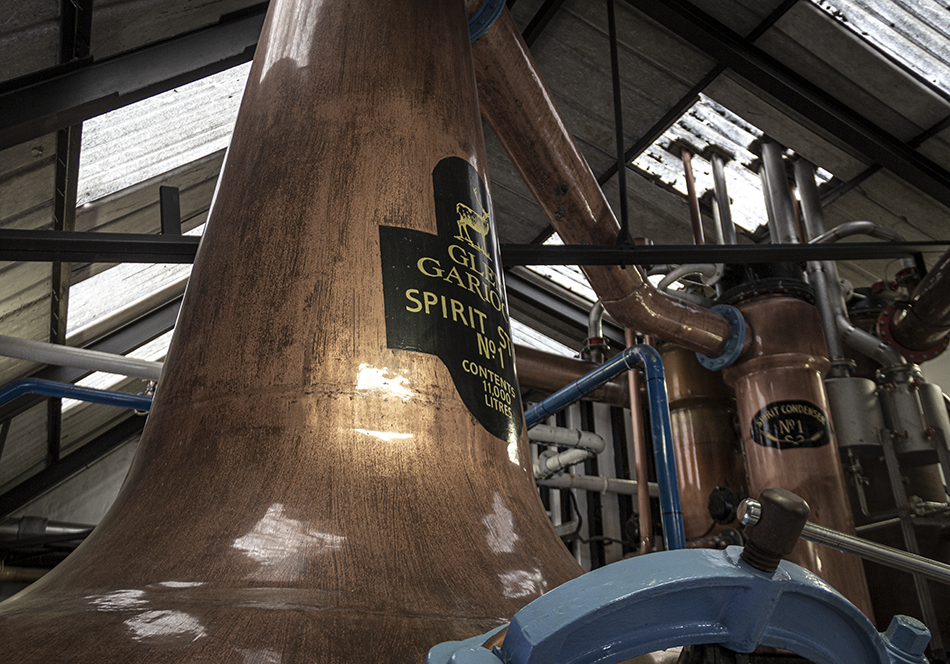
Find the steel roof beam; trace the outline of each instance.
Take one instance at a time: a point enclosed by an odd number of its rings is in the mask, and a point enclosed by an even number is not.
[[[852,110],[709,15],[684,0],[626,0],[630,5],[684,39],[755,85],[806,120],[830,142],[881,165],[941,203],[950,207],[950,173],[900,140]]]
[[[97,62],[88,58],[0,84],[0,150],[79,123],[85,120],[249,61],[253,58],[267,6],[266,1],[236,16],[223,18],[218,24],[178,36]]]
[[[522,265],[645,265],[701,263],[725,263],[734,264],[866,259],[880,259],[913,256],[927,252],[943,252],[950,245],[950,241],[808,244],[712,245],[649,245],[645,246],[603,245],[565,245],[503,244],[501,248],[502,262],[506,268]]]

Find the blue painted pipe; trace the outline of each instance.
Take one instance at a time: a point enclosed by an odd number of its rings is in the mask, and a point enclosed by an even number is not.
[[[96,389],[42,379],[26,378],[14,382],[0,389],[0,407],[16,398],[25,394],[35,394],[43,396],[75,399],[95,403],[146,411],[150,410],[152,399],[149,397],[114,391]]]
[[[665,546],[667,550],[686,548],[686,544],[671,427],[671,419],[665,382],[665,374],[659,353],[650,346],[637,344],[627,348],[616,356],[534,406],[525,413],[526,425],[530,427],[574,402],[603,384],[630,369],[640,368],[644,371],[647,381],[646,385],[651,424]]]

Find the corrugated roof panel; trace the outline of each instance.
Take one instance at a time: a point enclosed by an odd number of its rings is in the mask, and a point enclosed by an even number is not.
[[[944,91],[950,94],[950,7],[946,2],[935,0],[811,0],[819,7],[859,35],[883,49]]]
[[[92,55],[98,59],[126,51],[217,23],[223,15],[258,4],[261,0],[179,0],[173,3],[162,0],[96,0],[94,7],[92,33]]]
[[[738,34],[747,35],[751,32],[773,11],[781,4],[783,0],[695,0],[691,3],[712,16]]]
[[[226,148],[230,139],[250,65],[247,63],[84,122],[77,205],[82,205],[172,170]]]
[[[0,81],[16,78],[58,64],[60,55],[60,2],[56,0],[31,0],[8,3],[3,8],[3,17],[0,23]]]
[[[709,97],[747,121],[752,122],[767,135],[784,145],[793,146],[796,153],[819,165],[843,180],[849,180],[864,171],[869,164],[858,159],[823,137],[820,128],[785,109],[766,93],[734,73],[727,71],[709,85],[704,93]]]
[[[577,357],[577,352],[563,344],[536,330],[532,327],[513,318],[510,319],[512,336],[514,343],[550,353],[566,357]]]
[[[945,117],[950,106],[933,90],[907,74],[860,36],[842,27],[840,23],[810,2],[800,2],[771,30],[756,44],[830,95],[854,109],[863,117],[903,140],[909,140]]]
[[[0,493],[4,492],[21,481],[44,467],[47,453],[46,439],[47,435],[47,406],[45,401],[12,419],[7,439],[0,461]]]

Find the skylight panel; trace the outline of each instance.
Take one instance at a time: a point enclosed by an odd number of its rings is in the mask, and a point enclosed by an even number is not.
[[[679,138],[701,151],[712,145],[718,146],[735,157],[724,168],[733,221],[736,225],[748,231],[753,231],[767,221],[760,176],[752,167],[756,157],[750,150],[751,143],[763,136],[763,132],[702,93],[699,100],[666,132],[633,162],[633,166],[675,189],[685,196],[687,192],[686,179],[681,156],[669,152],[669,146]],[[711,162],[699,155],[693,155],[692,166],[698,197],[714,189]],[[832,174],[819,168],[819,184],[831,179]]]
[[[232,133],[250,67],[247,63],[91,119],[84,122],[80,162],[77,205],[84,204],[161,174],[227,147]]]
[[[577,352],[557,341],[521,322],[513,318],[510,319],[512,338],[516,344],[532,348],[561,356],[572,358],[577,356]]]
[[[947,3],[934,0],[812,0],[814,4],[825,11],[847,27],[897,60],[946,93],[950,93],[950,8]]]

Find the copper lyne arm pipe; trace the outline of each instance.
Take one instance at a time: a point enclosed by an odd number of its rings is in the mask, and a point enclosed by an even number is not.
[[[489,31],[472,45],[481,111],[562,239],[569,244],[614,244],[620,227],[601,190],[555,106],[526,45],[508,13],[505,9]],[[655,290],[637,267],[587,266],[582,268],[607,309],[621,324],[711,356],[720,355],[729,339],[729,324],[723,316],[697,306],[681,302]]]

